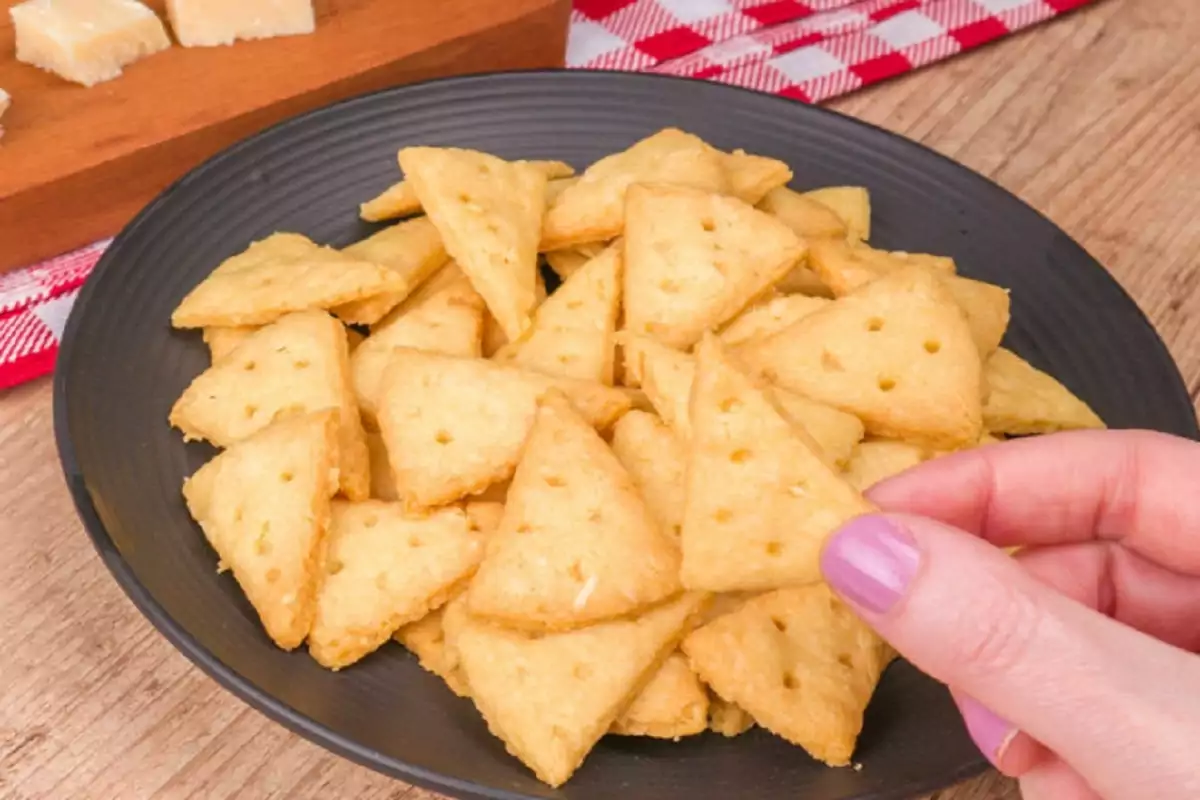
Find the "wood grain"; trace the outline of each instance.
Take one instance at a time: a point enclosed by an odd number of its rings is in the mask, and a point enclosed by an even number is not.
[[[52,447],[50,384],[45,380],[0,395],[0,732],[0,798],[170,799],[351,798],[433,800],[436,796],[372,774],[295,737],[218,688],[157,635],[124,598],[95,556],[72,511]],[[1196,397],[1200,392],[1200,198],[1200,54],[1189,32],[1200,30],[1200,6],[1190,0],[1110,0],[949,62],[842,100],[834,107],[920,140],[992,177],[1056,220],[1108,266],[1150,316],[1182,367]],[[1017,800],[1016,784],[991,774],[937,794],[938,800]]]
[[[318,20],[316,34],[242,43],[226,48],[172,48],[129,66],[122,77],[88,89],[8,58],[0,61],[0,84],[13,96],[0,162],[0,273],[115,234],[146,203],[186,171],[228,145],[285,118],[352,95],[427,78],[492,70],[561,66],[565,53],[569,0],[444,0],[398,4],[368,0],[317,0]],[[0,53],[12,53],[14,33],[6,13],[0,19]],[[161,12],[165,0],[150,2]]]

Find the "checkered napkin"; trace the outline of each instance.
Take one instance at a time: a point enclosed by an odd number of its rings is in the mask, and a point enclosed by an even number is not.
[[[729,83],[808,102],[818,102],[949,57],[1083,5],[1093,0],[575,0],[566,63],[572,68],[653,72]],[[106,241],[0,277],[0,390],[52,372],[66,318],[80,287],[107,246]]]

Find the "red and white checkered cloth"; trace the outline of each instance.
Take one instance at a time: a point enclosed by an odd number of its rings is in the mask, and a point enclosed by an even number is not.
[[[818,102],[949,57],[1086,4],[1093,0],[574,0],[567,59],[570,68],[656,72],[729,83],[808,102]],[[65,321],[79,289],[109,242],[100,242],[69,254],[0,277],[0,390],[51,373]]]

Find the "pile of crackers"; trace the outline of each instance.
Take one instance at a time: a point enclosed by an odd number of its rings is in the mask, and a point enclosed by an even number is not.
[[[345,669],[395,638],[481,712],[492,732],[543,781],[561,786],[605,734],[678,739],[711,730],[733,737],[757,723],[831,766],[849,765],[870,696],[894,653],[820,582],[819,551],[831,531],[873,508],[861,493],[871,484],[929,459],[1013,436],[1103,425],[1082,400],[999,344],[1010,319],[1006,290],[961,276],[952,258],[873,249],[869,195],[857,186],[794,192],[790,167],[776,159],[720,150],[685,132],[668,128],[590,166],[580,176],[560,162],[510,161],[468,150],[412,146],[398,153],[405,179],[360,208],[366,220],[404,220],[340,251],[293,233],[276,233],[221,264],[175,309],[174,326],[202,330],[213,360],[178,399],[169,419],[186,436],[224,449],[184,484],[187,507],[281,649],[300,647],[328,669]],[[543,259],[562,282],[548,297],[540,276]]]

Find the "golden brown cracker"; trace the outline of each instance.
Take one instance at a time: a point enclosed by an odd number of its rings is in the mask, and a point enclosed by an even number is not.
[[[348,345],[344,327],[325,311],[313,310],[292,313],[250,334],[237,350],[196,377],[171,409],[169,423],[183,431],[186,439],[203,439],[224,448],[291,414],[334,408],[339,411],[340,427],[338,462],[342,491],[351,499],[367,499],[370,485],[368,449],[350,382]]]
[[[869,192],[865,187],[841,186],[843,187],[826,187],[805,192],[804,197],[814,200],[831,209],[842,220],[846,227],[846,238],[852,241],[865,241],[870,239],[871,227],[871,204]]]
[[[1037,369],[1011,351],[999,347],[985,363],[984,380],[989,388],[988,397],[983,408],[984,425],[989,432],[1007,435],[1043,434],[1066,430],[1104,428],[1105,424],[1092,409],[1053,377]]]
[[[671,654],[610,728],[612,734],[677,740],[683,737],[701,733],[707,729],[709,702],[708,694],[682,654],[678,652]]]
[[[963,313],[941,281],[927,269],[914,267],[890,272],[772,336],[738,349],[738,357],[773,383],[860,417],[869,433],[881,437],[915,441],[934,447],[953,448],[977,441],[982,430],[981,390],[982,372],[979,355]]]
[[[682,440],[656,414],[631,409],[614,426],[611,446],[614,453],[628,472],[640,494],[664,531],[675,537],[680,535],[684,505],[686,449]]]
[[[765,590],[820,580],[819,551],[828,535],[847,521],[872,510],[871,505],[833,470],[804,429],[786,420],[765,391],[735,366],[715,338],[707,336],[698,349],[696,377],[691,400],[691,436],[688,452],[685,512],[681,540],[683,555],[681,577],[686,588],[717,592]]]
[[[782,222],[736,199],[681,187],[638,184],[627,191],[627,220],[625,238],[625,328],[638,335],[649,335],[674,348],[691,347],[705,331],[727,322],[792,269],[804,254],[804,245]]]
[[[365,420],[374,425],[376,421],[378,401],[384,374],[393,352],[396,348],[408,348],[464,357],[477,357],[481,356],[484,303],[470,282],[454,264],[449,264],[399,308],[383,319],[351,357],[351,374],[356,398]]]
[[[622,258],[620,247],[610,247],[572,275],[538,307],[531,327],[520,339],[510,342],[494,354],[494,360],[553,375],[612,385],[615,353],[615,330],[620,304]]]
[[[775,591],[747,602],[742,608],[687,635],[683,647],[693,668],[718,695],[746,710],[763,727],[808,751],[813,757],[832,766],[849,765],[862,726],[864,712],[891,654],[885,644],[822,584]]]
[[[377,222],[411,216],[422,212],[422,205],[413,186],[408,181],[400,181],[389,187],[377,196],[360,205],[360,217],[366,221]],[[544,172],[550,184],[569,180],[574,171],[571,166],[559,161],[535,161],[525,162]]]
[[[449,357],[407,349],[395,350],[385,375],[380,400],[379,422],[401,495],[414,508],[441,505],[482,490],[511,476],[535,417],[538,399],[554,387],[565,393],[582,415],[598,428],[606,428],[629,408],[629,398],[620,390],[589,382],[556,378],[482,360]]]
[[[846,465],[844,472],[846,479],[860,491],[865,491],[876,483],[903,472],[923,462],[929,455],[926,448],[906,442],[887,440],[862,441],[857,447]]]
[[[309,653],[323,666],[336,670],[353,664],[385,643],[400,626],[420,619],[450,598],[454,588],[471,576],[483,556],[483,540],[462,508],[452,507],[415,514],[408,513],[401,504],[372,500],[359,503],[335,501],[328,539],[325,576],[317,598],[317,608],[309,638]]]
[[[485,310],[483,329],[482,351],[485,358],[490,358],[510,341],[494,316]],[[548,297],[544,279],[539,271],[535,285],[537,305],[543,303]]]
[[[331,516],[330,501],[337,489],[338,412],[331,409],[289,417],[233,444],[199,470],[184,483],[183,494],[191,514],[220,558],[219,570],[230,569],[259,616],[268,634],[278,646],[289,651],[299,646],[308,634],[316,608],[316,594],[324,565],[325,539]]]
[[[446,619],[447,641],[454,644],[474,702],[494,734],[545,783],[555,787],[563,785],[674,648],[685,632],[690,619],[703,606],[703,596],[687,593],[634,619],[611,621],[560,634],[530,635],[496,626],[462,614],[452,627],[448,608]]]
[[[792,179],[792,170],[786,163],[776,159],[747,153],[743,150],[738,149],[724,156],[724,165],[728,180],[730,194],[751,205],[758,204],[769,192],[785,185]]]
[[[754,720],[748,713],[736,705],[724,700],[714,693],[710,699],[708,729],[728,738],[733,738],[742,734],[754,727]]]
[[[678,546],[662,529],[617,458],[592,427],[561,394],[552,391],[541,399],[536,417],[512,481],[499,529],[489,538],[486,556],[467,593],[471,612],[520,629],[538,631],[571,629],[636,612],[680,592]]]
[[[847,225],[831,208],[816,200],[786,187],[782,186],[767,193],[757,205],[762,210],[778,218],[799,236],[805,239],[832,238],[844,239],[847,234]]]
[[[560,279],[564,281],[594,258],[602,253],[611,245],[601,242],[596,243],[584,244],[561,250],[551,251],[543,254],[547,263]]]
[[[386,446],[379,432],[367,430],[365,434],[369,457],[371,482],[370,497],[374,499],[389,501],[395,501],[399,499],[394,478],[388,458]]]
[[[626,363],[633,366],[632,370],[641,376],[641,388],[658,414],[682,440],[690,436],[688,404],[694,373],[694,362],[690,355],[671,348],[647,337],[625,337],[624,342],[627,356]]]
[[[725,192],[729,186],[724,166],[725,156],[697,137],[669,127],[636,143],[628,149],[597,161],[583,173],[578,182],[565,189],[548,209],[544,222],[541,251],[553,251],[580,244],[612,239],[620,235],[625,225],[625,194],[630,185],[640,182],[651,182],[691,187],[711,192]]]
[[[537,250],[545,204],[546,173],[526,163],[508,162],[482,152],[452,148],[411,147],[400,150],[399,163],[444,242],[446,250],[467,275],[510,340],[519,337],[530,324],[530,317],[536,303]]]
[[[773,297],[763,302],[749,307],[729,322],[720,332],[720,338],[726,346],[735,347],[752,339],[765,337],[784,329],[796,321],[828,305],[831,300],[824,298],[795,294]]]
[[[460,697],[469,697],[469,689],[462,675],[454,652],[446,647],[443,620],[445,605],[431,612],[421,619],[398,629],[393,638],[415,655],[423,669],[443,679],[452,692]]]
[[[378,294],[372,297],[338,306],[331,310],[347,324],[375,325],[390,311],[396,307],[420,285],[447,262],[448,256],[437,229],[426,216],[394,225],[343,249],[343,253],[384,266],[399,275],[404,280],[404,289],[397,291]]]
[[[215,364],[242,344],[254,331],[258,330],[258,326],[238,326],[236,327],[205,327],[202,332],[202,337],[210,351],[211,363]]]
[[[847,463],[855,447],[865,437],[865,427],[859,418],[834,407],[777,387],[771,387],[767,394],[788,421],[803,428],[818,447],[818,452],[830,463],[840,467]]]
[[[186,296],[172,314],[172,325],[177,328],[248,326],[265,325],[291,312],[315,308],[327,309],[380,294],[405,290],[403,278],[385,267],[316,244],[300,234],[277,233],[252,244],[245,251],[226,260]]]

